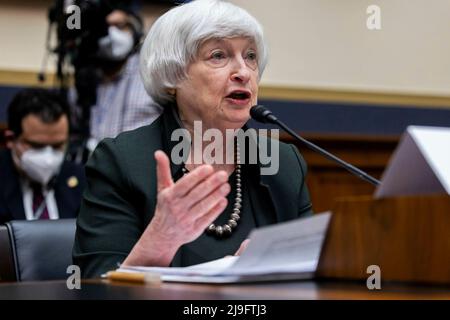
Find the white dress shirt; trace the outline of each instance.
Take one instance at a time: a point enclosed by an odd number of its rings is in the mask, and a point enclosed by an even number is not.
[[[21,178],[21,184],[23,199],[23,203],[25,212],[26,220],[36,220],[35,214],[33,211],[33,191],[30,185],[30,183],[27,179]],[[59,214],[55,197],[54,193],[54,189],[49,189],[43,188],[42,192],[44,197],[48,213],[50,219],[59,219]]]

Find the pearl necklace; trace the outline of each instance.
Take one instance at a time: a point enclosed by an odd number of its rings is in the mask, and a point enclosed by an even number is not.
[[[239,146],[240,145],[236,144],[236,170],[235,168],[236,176],[236,195],[233,210],[227,223],[217,227],[214,223],[210,224],[206,230],[206,234],[214,236],[217,238],[222,238],[230,236],[235,228],[236,228],[240,219],[240,215],[242,206],[241,171],[240,156],[240,151]],[[185,175],[187,173],[187,169],[183,166],[182,170]]]

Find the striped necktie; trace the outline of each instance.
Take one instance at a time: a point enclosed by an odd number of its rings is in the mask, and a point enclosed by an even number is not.
[[[42,192],[42,186],[38,185],[34,185],[32,186],[33,194],[33,201],[32,205],[33,215],[37,219],[43,219],[41,220],[49,219],[49,216],[47,208],[45,201],[45,199]],[[39,215],[39,217],[35,216]]]

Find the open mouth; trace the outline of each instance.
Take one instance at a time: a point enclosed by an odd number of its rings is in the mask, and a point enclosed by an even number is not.
[[[243,101],[244,101],[250,98],[250,93],[246,91],[241,91],[237,90],[232,92],[226,97],[234,100]]]

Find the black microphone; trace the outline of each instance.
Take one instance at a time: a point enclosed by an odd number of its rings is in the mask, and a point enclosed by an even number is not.
[[[250,114],[253,119],[259,122],[264,123],[269,123],[276,124],[287,132],[292,136],[304,144],[311,149],[317,152],[327,158],[337,163],[346,169],[350,172],[362,179],[376,186],[380,184],[380,181],[371,176],[358,168],[342,160],[334,155],[314,144],[299,136],[291,129],[285,124],[274,116],[270,110],[261,105],[255,105],[250,110]]]

